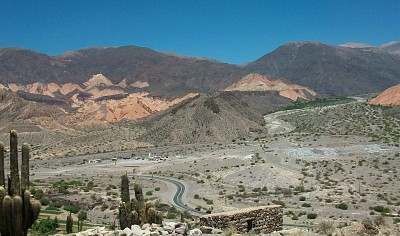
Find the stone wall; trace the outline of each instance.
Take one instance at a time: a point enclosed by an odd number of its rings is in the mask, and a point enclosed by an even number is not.
[[[232,211],[220,213],[211,214],[200,217],[200,224],[206,226],[215,228],[224,229],[232,226],[236,228],[239,233],[243,233],[247,232],[252,231],[256,233],[270,233],[270,232],[282,230],[283,218],[283,208],[279,205],[273,205],[269,206],[264,206],[248,208]]]

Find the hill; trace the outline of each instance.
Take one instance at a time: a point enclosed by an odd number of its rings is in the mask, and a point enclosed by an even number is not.
[[[260,92],[223,92],[210,95],[201,95],[191,98],[164,111],[152,115],[146,119],[133,123],[128,124],[143,127],[147,130],[139,137],[140,141],[156,144],[173,144],[186,143],[228,141],[240,137],[257,136],[265,132],[264,121],[263,116],[268,113],[277,110],[283,106],[291,104],[293,100],[279,96],[278,91],[264,91]]]
[[[400,106],[400,84],[396,85],[387,89],[376,97],[368,101],[369,104],[375,105],[394,106]]]
[[[349,95],[384,91],[383,90],[400,82],[400,57],[380,50],[365,48],[356,48],[333,46],[319,43],[309,42],[302,42],[300,43],[288,43],[269,53],[244,67],[249,71],[281,77],[294,83],[314,89],[317,93],[336,95]]]

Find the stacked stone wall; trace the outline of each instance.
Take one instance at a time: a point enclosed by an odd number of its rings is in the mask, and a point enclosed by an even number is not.
[[[200,220],[201,225],[207,226],[215,228],[224,229],[231,227],[235,227],[239,233],[243,233],[247,232],[252,231],[256,233],[270,233],[274,231],[282,230],[283,218],[283,208],[279,205],[273,205],[271,206],[266,206],[247,208],[228,212],[211,214],[210,215],[202,216]]]

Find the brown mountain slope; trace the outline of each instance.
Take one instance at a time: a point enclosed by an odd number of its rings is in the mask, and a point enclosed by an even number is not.
[[[155,144],[170,144],[189,143],[204,142],[227,141],[239,137],[248,137],[255,133],[259,134],[265,132],[263,115],[269,113],[292,103],[290,99],[279,96],[277,91],[263,91],[261,92],[224,92],[211,95],[200,95],[180,103],[165,111],[154,114],[146,119],[138,121],[132,124],[133,125],[145,128],[147,130],[141,136],[139,140]]]
[[[317,92],[322,94],[345,95],[378,92],[396,84],[400,83],[400,57],[377,49],[351,48],[327,45],[319,43],[307,42],[300,43],[289,43],[282,46],[272,52],[245,66],[245,69],[262,74],[266,74],[283,78],[297,84],[311,88]]]
[[[387,89],[376,97],[368,101],[369,104],[375,105],[394,106],[400,106],[400,84],[396,85]]]

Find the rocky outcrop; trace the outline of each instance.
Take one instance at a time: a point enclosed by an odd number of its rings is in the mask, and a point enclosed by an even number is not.
[[[137,236],[148,235],[152,236],[165,235],[201,235],[207,232],[202,232],[202,230],[197,228],[190,230],[189,229],[188,225],[184,223],[167,222],[162,226],[155,224],[145,224],[141,227],[138,225],[132,225],[129,229],[128,227],[123,230],[108,230],[103,227],[98,227],[94,228],[81,232],[69,234],[67,235],[74,236]],[[223,232],[215,229],[213,229],[209,232],[216,234],[220,234]],[[61,236],[65,234],[57,234],[53,236]]]
[[[223,229],[233,227],[240,233],[245,233],[251,231],[257,233],[263,232],[264,233],[270,233],[274,231],[282,230],[283,218],[283,208],[279,205],[273,205],[269,206],[264,206],[248,208],[227,212],[211,214],[210,215],[202,216],[200,219],[201,225],[217,228]]]

